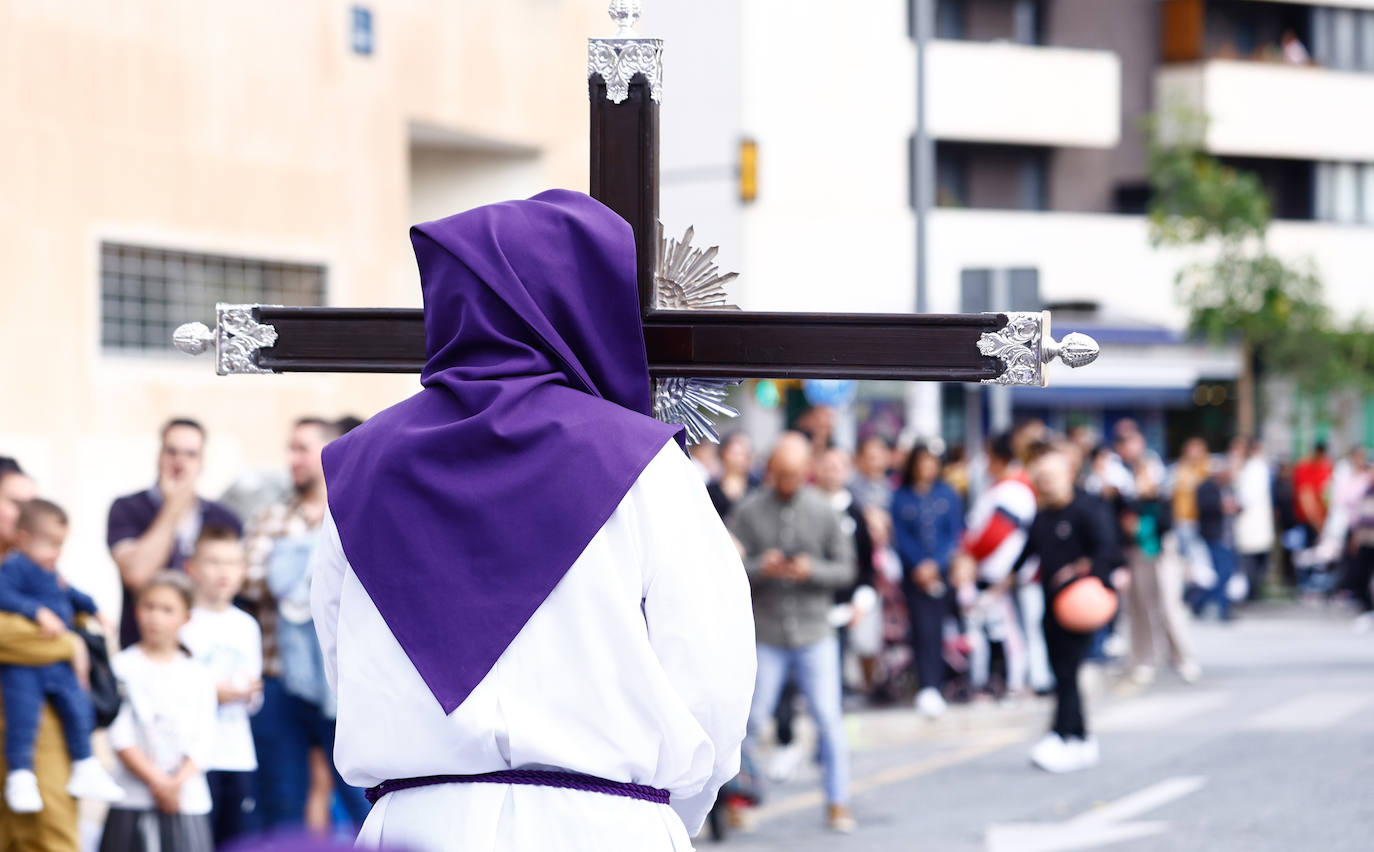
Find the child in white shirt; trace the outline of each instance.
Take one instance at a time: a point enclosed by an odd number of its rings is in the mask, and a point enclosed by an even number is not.
[[[245,550],[237,534],[231,528],[211,526],[202,530],[186,568],[196,588],[190,622],[181,630],[180,639],[195,659],[207,667],[217,686],[218,720],[215,747],[206,770],[212,801],[212,830],[217,848],[248,831],[246,808],[251,807],[257,761],[249,718],[261,706],[262,684],[262,636],[257,620],[232,604],[243,584],[247,566]]]
[[[121,762],[115,777],[126,793],[118,806],[109,809],[99,852],[213,852],[209,815],[212,805],[204,771],[213,753],[217,727],[215,682],[204,666],[192,660],[177,638],[189,618],[194,594],[190,579],[178,572],[164,572],[153,579],[139,594],[135,614],[141,634],[139,642],[114,657],[111,664],[124,689],[125,700],[109,731],[109,740]]]

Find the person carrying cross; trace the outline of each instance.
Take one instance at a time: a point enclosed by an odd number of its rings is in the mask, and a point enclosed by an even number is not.
[[[556,189],[528,199],[483,207],[411,229],[423,289],[427,362],[418,393],[375,416],[324,450],[329,508],[312,565],[312,608],[330,683],[338,694],[335,761],[346,782],[366,787],[375,804],[359,836],[360,847],[397,846],[422,852],[506,850],[689,850],[720,786],[737,772],[755,674],[749,587],[741,560],[692,465],[674,439],[680,428],[650,419],[649,377],[637,301],[633,236],[627,222],[585,195]]]

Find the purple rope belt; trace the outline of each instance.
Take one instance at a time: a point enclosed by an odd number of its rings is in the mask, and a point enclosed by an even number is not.
[[[383,795],[403,790],[448,784],[485,783],[539,786],[586,791],[618,796],[666,805],[671,800],[669,791],[644,785],[608,780],[588,775],[562,771],[513,769],[473,775],[438,775],[385,781],[365,791],[368,802],[375,804]]]

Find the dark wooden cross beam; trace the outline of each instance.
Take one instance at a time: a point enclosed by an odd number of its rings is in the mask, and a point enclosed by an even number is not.
[[[615,38],[590,40],[588,65],[591,139],[590,194],[627,220],[635,231],[639,293],[650,373],[658,381],[657,406],[668,387],[680,394],[693,378],[721,397],[720,380],[755,378],[840,378],[1043,385],[1045,363],[1057,354],[1073,367],[1095,359],[1098,346],[1084,335],[1070,334],[1060,344],[1050,336],[1048,313],[922,314],[833,314],[743,312],[726,305],[722,284],[734,276],[716,276],[713,254],[689,246],[691,231],[682,242],[661,239],[658,221],[658,163],[662,41],[635,37],[632,29],[639,3],[615,0],[610,13],[621,27]],[[221,305],[216,330],[192,323],[177,330],[177,346],[193,354],[215,345],[219,372],[419,372],[426,362],[422,310]]]

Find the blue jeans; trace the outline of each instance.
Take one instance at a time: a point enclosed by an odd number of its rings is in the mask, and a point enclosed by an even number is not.
[[[61,722],[71,761],[81,760],[92,756],[90,740],[94,724],[94,709],[89,697],[80,687],[70,664],[64,662],[40,666],[0,666],[0,687],[3,701],[5,729],[4,750],[9,771],[33,768],[34,748],[43,702],[50,701]]]
[[[783,687],[790,677],[800,689],[819,730],[821,759],[823,767],[826,796],[828,804],[847,804],[849,797],[849,757],[842,717],[840,663],[838,641],[832,636],[817,643],[796,648],[785,648],[762,644],[757,647],[758,661],[755,690],[751,707],[745,748],[753,755],[757,753],[757,737],[774,713]]]
[[[370,807],[362,789],[346,785],[333,766],[335,720],[326,715],[319,706],[288,693],[280,678],[268,677],[264,679],[263,705],[251,720],[258,761],[256,806],[257,820],[263,830],[303,826],[310,781],[309,749],[313,746],[321,747],[333,770],[335,790],[355,827],[362,824]]]
[[[1206,545],[1211,557],[1216,576],[1215,585],[1199,598],[1194,606],[1194,613],[1200,616],[1206,608],[1208,604],[1214,602],[1217,607],[1219,618],[1224,621],[1230,619],[1231,601],[1228,594],[1227,587],[1235,569],[1236,555],[1232,549],[1220,541],[1206,539]]]

